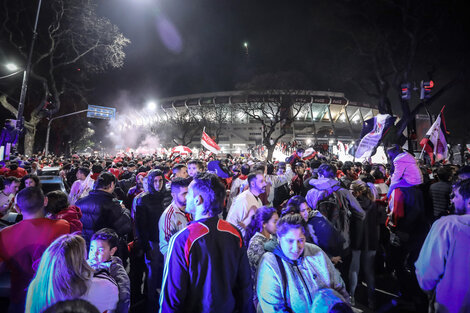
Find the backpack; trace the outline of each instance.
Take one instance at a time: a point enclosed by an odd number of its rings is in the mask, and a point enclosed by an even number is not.
[[[345,240],[345,245],[349,244],[345,238],[348,238],[350,221],[349,220],[350,211],[347,206],[347,201],[344,201],[342,195],[338,192],[339,188],[332,191],[324,191],[322,195],[319,198],[316,209],[326,218],[327,218],[336,230],[342,234]]]

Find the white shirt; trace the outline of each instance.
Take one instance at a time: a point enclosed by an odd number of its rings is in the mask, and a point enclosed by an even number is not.
[[[249,189],[240,194],[240,195],[236,197],[231,207],[226,220],[231,223],[238,228],[241,232],[244,237],[245,233],[245,229],[238,224],[245,219],[248,214],[249,210],[253,207],[258,208],[263,205],[260,199],[254,196]]]

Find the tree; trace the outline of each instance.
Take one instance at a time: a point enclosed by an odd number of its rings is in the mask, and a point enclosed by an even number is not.
[[[91,75],[103,72],[111,68],[121,68],[125,57],[124,48],[131,42],[107,19],[96,15],[96,2],[92,0],[51,0],[43,3],[38,28],[38,39],[32,60],[32,67],[30,79],[29,96],[25,104],[25,116],[30,115],[29,119],[25,119],[25,137],[24,146],[25,154],[31,155],[38,123],[46,117],[50,117],[60,111],[65,112],[76,111],[87,103],[86,98],[90,89],[87,85],[88,79]],[[32,15],[36,9],[31,1],[24,0],[5,1],[3,9],[0,13],[3,22],[0,29],[0,43],[12,52],[26,59],[29,46],[29,39],[32,33]],[[1,105],[16,116],[18,110],[7,100],[13,95],[18,93],[18,88],[12,88],[8,94],[3,94],[0,98]]]
[[[377,101],[380,113],[397,114],[402,116],[396,128],[396,135],[401,134],[406,126],[410,130],[414,128],[414,116],[424,108],[430,108],[447,92],[461,82],[466,56],[461,46],[467,44],[454,38],[469,38],[458,23],[466,18],[460,11],[464,8],[458,8],[459,4],[439,1],[422,1],[357,0],[353,1],[328,1],[329,14],[322,10],[313,20],[326,29],[341,32],[343,37],[336,37],[337,53],[340,61],[339,72],[344,81],[348,81],[366,96]],[[411,101],[404,101],[400,97],[402,83],[410,82],[419,87],[420,80],[438,80],[438,89],[428,101],[420,101],[415,93]],[[433,111],[438,112],[441,107],[435,107]]]
[[[246,102],[242,104],[238,104],[238,109],[245,114],[251,119],[262,126],[262,144],[266,146],[268,152],[267,161],[271,160],[275,148],[280,139],[286,135],[291,129],[291,125],[305,106],[306,102],[299,101],[298,96],[303,96],[306,92],[300,89],[308,89],[308,79],[301,72],[291,71],[287,72],[267,73],[253,77],[251,81],[244,83],[238,84],[236,88],[246,90]],[[257,94],[252,97],[251,94]]]
[[[193,141],[193,138],[199,130],[199,124],[189,110],[190,109],[183,109],[181,110],[174,110],[171,112],[165,112],[165,118],[161,121],[152,125],[151,128],[152,133],[158,135],[160,139],[168,144],[173,145],[173,144],[187,146]]]

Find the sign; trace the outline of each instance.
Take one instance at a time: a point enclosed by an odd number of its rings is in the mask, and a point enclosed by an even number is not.
[[[116,110],[115,108],[107,107],[92,105],[88,105],[88,108],[87,117],[91,118],[106,119],[114,119],[116,114]]]

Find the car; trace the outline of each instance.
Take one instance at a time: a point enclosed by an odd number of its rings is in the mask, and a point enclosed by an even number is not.
[[[38,171],[38,176],[59,176],[61,168],[57,166],[58,167],[45,167],[39,170]]]
[[[51,191],[59,190],[62,191],[67,194],[68,193],[62,177],[58,176],[39,176],[40,181],[43,192],[46,194]]]

